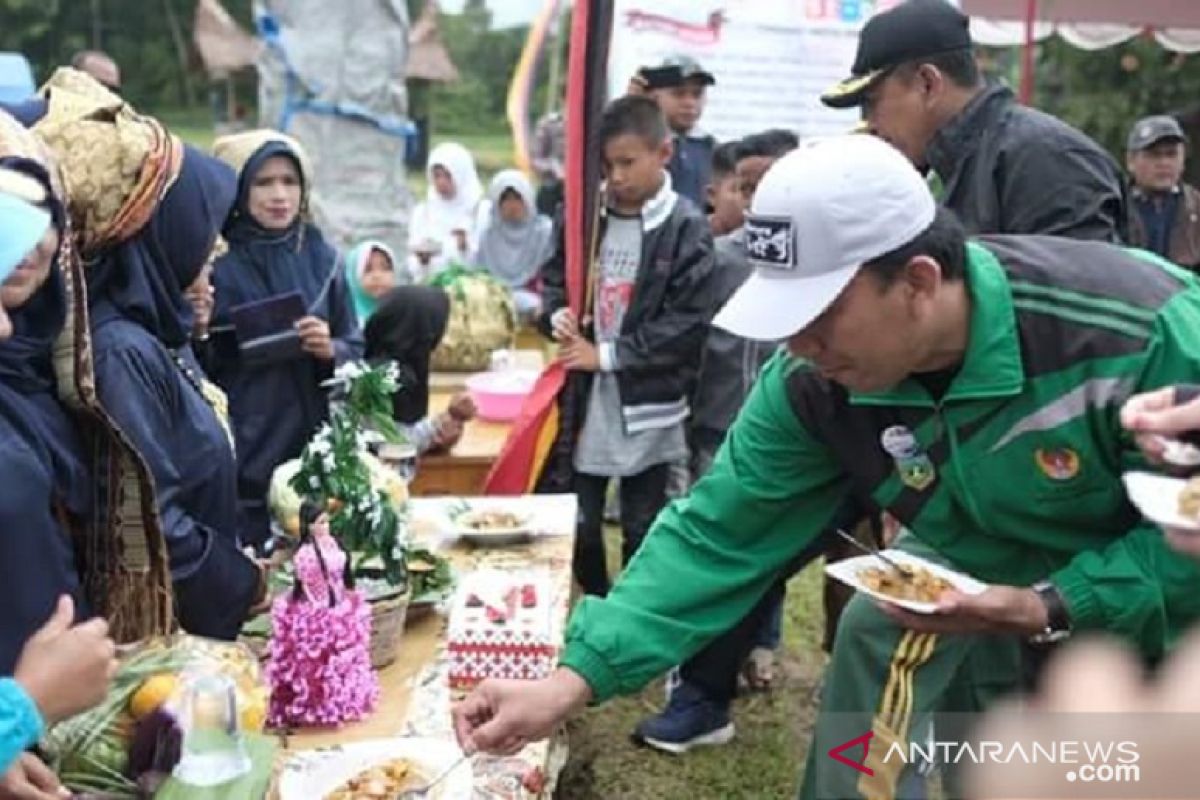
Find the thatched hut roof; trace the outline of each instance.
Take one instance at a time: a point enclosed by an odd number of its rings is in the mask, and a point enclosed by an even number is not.
[[[224,77],[241,69],[254,66],[263,44],[241,28],[222,6],[219,0],[199,0],[196,6],[193,39],[208,73],[214,77]]]
[[[409,38],[410,45],[406,75],[407,79],[419,79],[432,81],[451,82],[459,80],[459,72],[453,63],[442,39],[438,21],[439,10],[436,0],[427,0],[420,16],[410,31]]]

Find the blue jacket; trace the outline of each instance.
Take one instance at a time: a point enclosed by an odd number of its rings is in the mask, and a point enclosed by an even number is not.
[[[710,135],[676,135],[673,140],[674,151],[667,170],[671,175],[673,189],[680,195],[686,197],[700,210],[706,209],[708,201],[707,188],[711,180],[711,168],[713,152],[716,146],[716,140]]]
[[[199,389],[200,370],[189,349],[191,311],[181,292],[199,275],[234,196],[233,172],[204,154],[188,149],[180,175],[143,231],[102,258],[88,273],[96,383],[101,403],[144,461],[154,479],[157,506],[169,556],[180,623],[189,633],[223,639],[235,638],[259,590],[259,571],[241,551],[238,533],[234,453],[223,427]]]
[[[204,364],[216,382],[227,392],[239,457],[238,491],[241,505],[243,533],[249,543],[260,544],[270,535],[266,501],[271,475],[278,465],[298,456],[317,428],[328,419],[328,399],[322,382],[332,376],[334,365],[363,357],[363,342],[343,271],[337,268],[337,253],[325,243],[318,229],[300,219],[280,234],[259,227],[249,213],[248,196],[254,176],[269,158],[282,155],[296,158],[285,143],[275,140],[264,145],[247,161],[240,178],[239,199],[224,231],[231,250],[214,265],[213,282],[216,293],[212,326],[214,331],[230,327],[230,310],[243,304],[295,292],[301,293],[308,314],[322,318],[329,324],[335,352],[334,364],[319,361],[307,354],[263,364],[247,365],[239,358],[236,347],[212,346],[205,353]]]

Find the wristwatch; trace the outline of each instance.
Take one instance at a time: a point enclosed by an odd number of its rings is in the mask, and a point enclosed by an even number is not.
[[[1030,637],[1029,641],[1034,644],[1049,644],[1059,642],[1071,636],[1071,623],[1066,604],[1059,590],[1050,581],[1039,581],[1031,587],[1045,606],[1047,614],[1047,626],[1042,632]]]

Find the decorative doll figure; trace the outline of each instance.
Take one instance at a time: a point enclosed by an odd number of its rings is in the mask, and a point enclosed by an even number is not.
[[[272,606],[272,634],[268,672],[272,692],[268,720],[271,727],[304,726],[334,726],[364,718],[374,709],[379,693],[377,677],[370,665],[371,610],[362,593],[351,585],[347,555],[329,532],[329,517],[323,508],[307,501],[300,508],[300,546],[294,558],[295,580],[293,591],[277,597]]]

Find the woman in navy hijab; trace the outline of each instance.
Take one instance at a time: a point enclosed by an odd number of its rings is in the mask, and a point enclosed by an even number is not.
[[[299,318],[282,320],[280,333],[294,336],[293,346],[249,354],[242,330],[236,347],[210,346],[206,363],[213,378],[227,392],[239,455],[239,495],[244,535],[254,544],[264,543],[270,532],[266,499],[273,470],[280,464],[298,456],[317,428],[328,418],[328,400],[321,383],[332,376],[335,365],[362,357],[362,340],[343,270],[337,267],[337,255],[307,218],[309,186],[305,155],[295,142],[277,133],[257,131],[217,141],[216,153],[240,168],[237,203],[224,231],[230,250],[214,266],[215,304],[212,323],[214,332],[237,321],[230,311],[246,304],[293,294]]]
[[[12,323],[12,335],[0,341],[0,447],[4,454],[3,478],[0,482],[0,563],[3,567],[0,597],[0,675],[11,674],[22,645],[54,611],[59,595],[70,595],[81,618],[88,615],[72,545],[72,534],[89,520],[91,481],[77,427],[57,398],[52,352],[55,340],[63,327],[68,313],[64,279],[57,262],[65,223],[64,209],[52,193],[49,175],[41,165],[27,158],[0,158],[0,192],[17,196],[49,211],[52,221],[41,240],[0,286],[0,299]]]
[[[189,346],[193,312],[183,292],[199,279],[235,195],[235,176],[226,165],[188,146],[179,175],[142,231],[102,256],[88,271],[96,382],[102,404],[148,466],[154,480],[159,514],[174,582],[177,614],[185,632],[227,640],[236,637],[251,608],[264,597],[266,588],[263,570],[242,552],[237,520],[236,467],[231,438],[201,390],[202,373]]]

